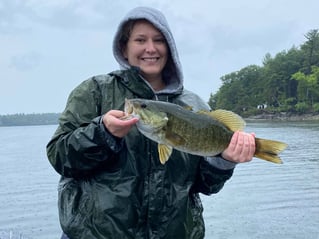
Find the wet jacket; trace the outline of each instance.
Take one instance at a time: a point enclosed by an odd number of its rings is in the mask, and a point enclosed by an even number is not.
[[[63,230],[71,239],[101,239],[112,238],[121,239],[194,238],[203,238],[205,230],[202,214],[203,209],[198,193],[210,194],[218,192],[232,175],[233,169],[225,170],[219,169],[211,164],[203,157],[188,154],[174,150],[168,162],[164,166],[160,163],[157,151],[157,144],[140,134],[135,126],[123,139],[112,136],[101,122],[101,115],[112,109],[123,110],[125,98],[139,98],[164,100],[182,105],[190,105],[198,109],[207,107],[196,95],[181,89],[175,93],[155,95],[153,91],[149,86],[139,75],[137,70],[133,68],[128,70],[117,71],[106,75],[95,76],[85,81],[71,92],[65,109],[61,116],[58,128],[47,146],[47,153],[50,163],[61,176],[58,201],[60,222]]]

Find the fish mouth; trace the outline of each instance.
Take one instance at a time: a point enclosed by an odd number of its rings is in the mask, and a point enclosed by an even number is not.
[[[148,113],[142,111],[146,107],[146,105],[140,102],[137,102],[133,100],[127,99],[125,99],[125,104],[124,108],[125,116],[123,117],[129,118],[136,117],[143,121],[143,122],[148,123],[148,118],[146,114]]]
[[[133,116],[139,115],[140,112],[141,114],[141,110],[146,107],[146,105],[142,103],[138,102],[135,102],[133,98],[133,100],[127,99],[125,99],[124,112],[128,115],[135,115]]]
[[[130,103],[129,99],[126,98],[125,101],[124,111],[127,115],[131,115],[132,114],[134,110],[133,111],[133,106],[131,102]]]
[[[131,119],[135,117],[139,118],[135,112],[134,111],[134,106],[130,101],[130,100],[126,98],[125,101],[124,107],[124,111],[125,115],[119,119],[123,120],[127,120]]]
[[[137,118],[141,120],[145,121],[145,120],[141,111],[141,105],[137,103],[132,101],[129,99],[125,99],[125,103],[124,108],[125,116],[121,118],[125,120],[133,118]]]

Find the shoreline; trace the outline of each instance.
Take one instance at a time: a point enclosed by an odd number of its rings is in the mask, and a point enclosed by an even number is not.
[[[247,117],[247,118],[244,119],[248,121],[251,120],[261,120],[280,121],[318,121],[319,124],[319,114],[304,114],[300,115],[298,114],[294,114],[283,112],[280,113],[273,113],[275,114],[269,113],[264,113],[257,115]]]

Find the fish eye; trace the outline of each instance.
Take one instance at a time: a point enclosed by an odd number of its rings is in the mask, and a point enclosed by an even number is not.
[[[142,103],[141,106],[141,108],[146,108],[148,106],[144,103]]]

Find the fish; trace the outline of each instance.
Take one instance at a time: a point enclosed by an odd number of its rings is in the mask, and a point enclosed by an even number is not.
[[[243,130],[247,123],[237,114],[228,110],[219,109],[212,111],[201,110],[196,112],[187,107],[168,102],[143,99],[125,99],[124,111],[127,118],[137,117],[139,119],[136,125],[137,129],[146,137],[158,143],[158,151],[160,162],[164,165],[168,160],[174,149],[190,154],[202,156],[215,156],[223,152],[228,146],[235,131]],[[255,137],[255,150],[254,157],[278,164],[283,163],[279,155],[288,145],[280,141],[265,139]]]

